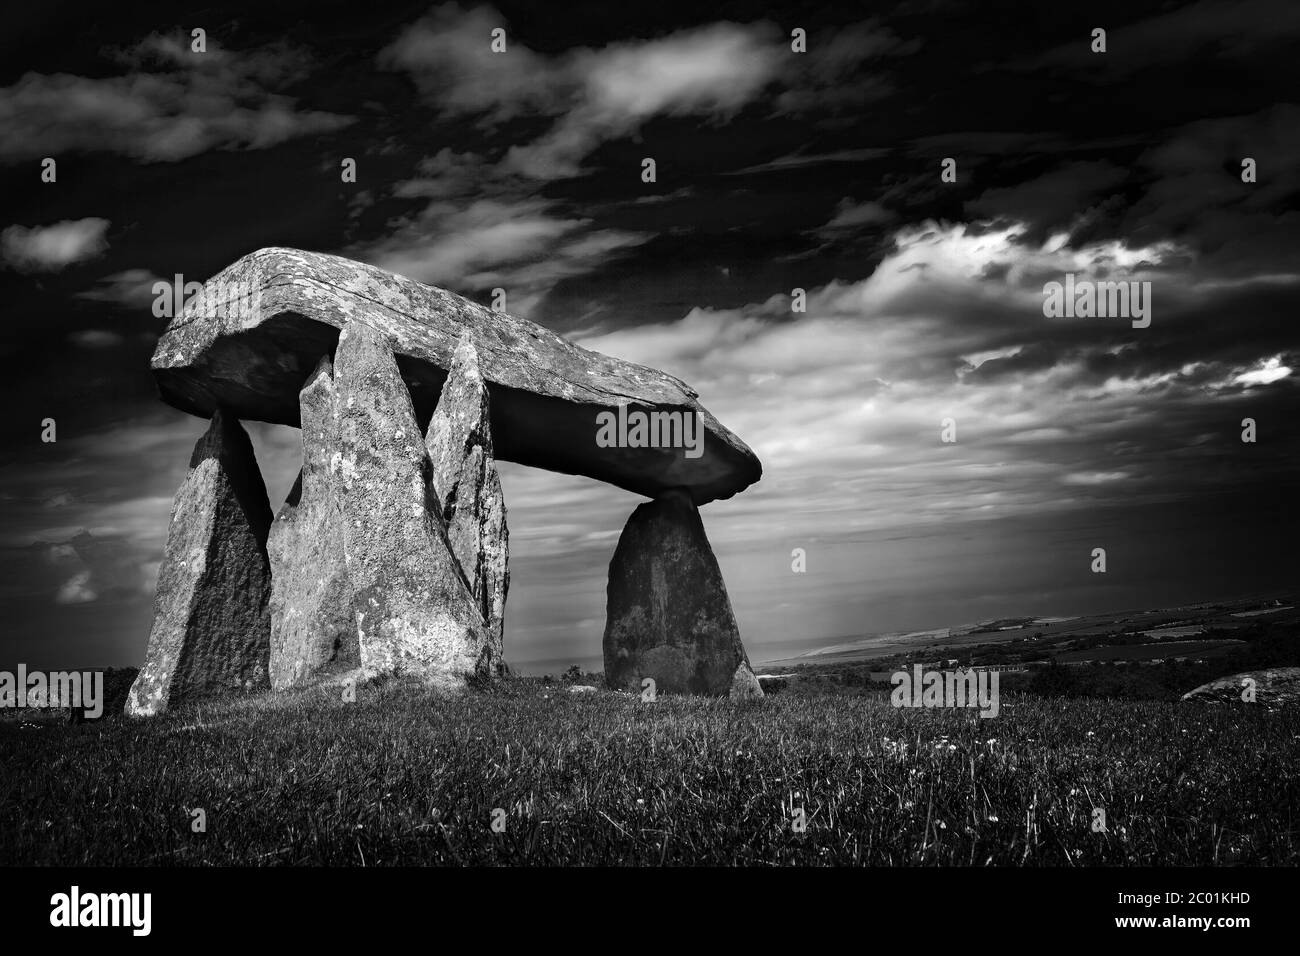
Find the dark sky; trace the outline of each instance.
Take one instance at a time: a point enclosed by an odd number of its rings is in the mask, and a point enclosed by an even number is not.
[[[171,498],[204,423],[160,403],[147,364],[164,322],[151,314],[153,281],[178,274],[199,282],[259,246],[290,246],[351,256],[486,302],[503,287],[509,309],[596,349],[682,376],[765,463],[762,483],[702,511],[753,658],[866,632],[937,627],[1018,614],[1063,615],[1257,594],[1297,584],[1300,474],[1300,5],[1284,0],[1009,5],[918,0],[864,11],[762,4],[365,5],[316,1],[176,10],[176,5],[31,4],[10,12],[0,47],[0,401],[0,666],[137,665],[143,656]],[[607,561],[637,496],[595,482],[502,464],[513,550],[506,653],[529,669],[599,658]],[[1075,279],[1150,282],[1151,320],[1044,317],[1044,284]],[[248,423],[277,508],[301,460],[296,430]],[[807,550],[807,574],[791,573],[791,549]],[[1107,549],[1107,574],[1089,571],[1095,547]],[[357,160],[357,183],[340,182],[343,158]],[[57,420],[57,443],[40,441],[44,418]],[[207,53],[190,51],[193,28],[206,30]],[[490,51],[493,28],[506,29],[506,53]],[[41,182],[43,158],[57,160],[57,181]],[[656,160],[657,182],[641,182],[643,158]],[[1245,417],[1257,421],[1257,442],[1240,441]],[[793,29],[807,31],[807,53],[791,51]],[[956,421],[957,442],[940,442],[943,419]],[[791,312],[792,289],[806,290],[807,311]],[[1106,53],[1090,51],[1095,27],[1106,29]],[[1241,181],[1245,157],[1256,160],[1257,182]],[[956,159],[956,183],[940,180],[946,157]]]

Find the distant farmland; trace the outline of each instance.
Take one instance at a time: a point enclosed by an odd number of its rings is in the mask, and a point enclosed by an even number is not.
[[[1105,646],[1083,650],[1066,651],[1056,655],[1055,659],[1061,663],[1120,661],[1143,661],[1157,659],[1184,658],[1207,658],[1221,656],[1247,643],[1241,640],[1225,639],[1215,640],[1173,641],[1151,644]]]

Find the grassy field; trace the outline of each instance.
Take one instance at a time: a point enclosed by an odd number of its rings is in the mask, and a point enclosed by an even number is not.
[[[740,708],[721,700],[663,697],[653,703],[616,693],[569,694],[563,686],[525,680],[447,701],[402,689],[362,688],[355,704],[306,693],[286,704],[252,700],[213,704],[141,722],[122,719],[79,725],[0,723],[0,864],[872,864],[881,865],[1296,864],[1299,815],[1300,716],[1293,712],[1152,702],[1053,700],[1004,693],[1001,716],[983,721],[969,712],[893,709],[884,694],[780,695]],[[1093,831],[1094,807],[1106,810],[1106,831]],[[806,812],[806,832],[795,832],[795,809]],[[195,809],[202,809],[207,832],[195,832]],[[492,832],[493,811],[499,808],[506,828]]]

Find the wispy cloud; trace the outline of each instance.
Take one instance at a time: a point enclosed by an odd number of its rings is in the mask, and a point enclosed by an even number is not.
[[[26,227],[18,225],[7,227],[0,235],[0,254],[11,267],[21,272],[54,272],[96,257],[109,247],[105,235],[111,223],[106,219],[91,217],[77,220],[65,220],[49,226]]]
[[[128,308],[143,308],[151,304],[154,298],[153,284],[164,280],[150,270],[142,268],[132,268],[101,277],[92,288],[75,293],[76,298],[88,300],[113,303]]]
[[[111,58],[126,71],[118,76],[89,77],[63,73],[47,74],[27,72],[13,85],[0,89],[0,162],[10,163],[79,150],[113,152],[149,162],[175,162],[212,149],[265,149],[300,135],[338,130],[354,122],[352,117],[298,107],[295,98],[271,90],[290,84],[304,75],[309,61],[304,53],[282,45],[248,51],[226,50],[210,38],[205,53],[191,52],[187,36],[154,34],[129,49],[115,51]]]

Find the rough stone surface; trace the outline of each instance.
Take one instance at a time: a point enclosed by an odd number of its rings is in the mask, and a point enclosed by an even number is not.
[[[187,476],[175,497],[163,559],[159,568],[152,627],[145,662],[129,693],[125,713],[139,716],[155,714],[188,700],[223,691],[266,689],[268,682],[270,570],[265,546],[272,518],[267,493],[247,434],[235,418],[218,408],[207,431],[195,445]]]
[[[164,400],[189,413],[207,416],[220,404],[242,417],[294,425],[299,423],[298,390],[322,354],[330,353],[341,329],[350,322],[365,323],[381,333],[395,352],[421,422],[432,414],[460,335],[471,334],[490,392],[496,458],[557,471],[586,475],[652,497],[672,487],[686,487],[696,504],[733,495],[761,478],[761,466],[753,452],[700,405],[695,390],[668,374],[584,349],[537,324],[488,309],[456,295],[341,257],[270,247],[241,258],[206,283],[203,295],[190,299],[159,342],[151,363]],[[623,404],[634,410],[700,412],[705,434],[702,457],[687,458],[682,448],[599,448],[595,442],[597,413]]]
[[[1244,691],[1243,680],[1249,678],[1255,680],[1255,700],[1253,705],[1262,705],[1271,707],[1294,705],[1300,701],[1300,667],[1286,667],[1244,672],[1215,680],[1200,686],[1182,696],[1182,700],[1237,704],[1243,706],[1253,706],[1241,699]]]
[[[425,437],[432,466],[432,490],[445,521],[448,539],[493,638],[495,659],[504,661],[503,634],[504,612],[509,582],[506,510],[499,477],[495,465],[489,415],[489,399],[471,339],[465,335],[458,345],[448,377]]]
[[[729,692],[729,699],[734,702],[741,702],[759,700],[763,699],[765,695],[762,686],[747,663],[741,663],[734,672]]]
[[[723,695],[729,692],[738,667],[749,665],[721,574],[696,508],[687,492],[674,490],[638,507],[627,521],[610,564],[607,594],[607,619],[603,643],[606,682],[611,689],[639,691],[644,677],[654,678],[657,691]]]
[[[441,516],[428,490],[432,469],[411,402],[392,353],[381,333],[359,322],[350,324],[341,333],[335,358],[335,407],[337,411],[338,445],[331,457],[331,469],[341,507],[346,568],[352,588],[363,676],[408,676],[449,690],[463,686],[467,679],[490,676],[498,672],[492,639],[447,540]]]
[[[342,515],[329,463],[338,444],[332,366],[324,357],[300,393],[303,470],[270,529],[267,548],[272,572],[270,658],[270,682],[278,690],[358,668],[360,660],[352,593],[345,566]]]

